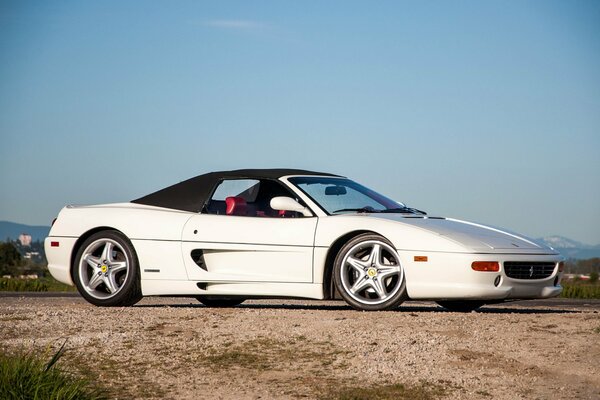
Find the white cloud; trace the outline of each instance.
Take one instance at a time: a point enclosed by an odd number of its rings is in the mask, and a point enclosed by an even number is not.
[[[262,23],[256,21],[248,20],[211,20],[205,22],[205,25],[210,27],[226,29],[245,30],[253,30],[262,29],[266,27],[266,25]]]

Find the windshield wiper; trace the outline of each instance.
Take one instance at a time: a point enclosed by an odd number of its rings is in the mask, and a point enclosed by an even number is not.
[[[416,214],[427,215],[427,213],[423,211],[414,208],[406,207],[401,207],[397,208],[392,208],[379,211],[379,212],[384,213],[409,213]]]
[[[349,211],[349,212],[353,211],[361,213],[372,213],[381,212],[381,210],[376,210],[371,207],[364,207],[360,208],[346,208],[333,211],[332,214],[335,213]]]
[[[427,213],[423,211],[414,208],[406,207],[402,207],[385,209],[381,210],[375,209],[369,206],[359,208],[348,208],[336,210],[331,213],[334,214],[340,212],[347,212],[370,213],[393,213],[414,214],[427,215]]]

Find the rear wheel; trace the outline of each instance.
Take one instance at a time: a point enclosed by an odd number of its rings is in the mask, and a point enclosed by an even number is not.
[[[219,308],[223,308],[232,307],[241,304],[246,300],[244,298],[215,296],[197,296],[196,299],[201,303],[208,307]]]
[[[470,312],[478,309],[486,303],[479,301],[438,301],[437,304],[452,312]]]
[[[73,280],[80,294],[89,302],[98,306],[129,306],[138,302],[142,297],[137,256],[130,241],[121,232],[111,231],[97,232],[84,241],[77,253],[72,266],[72,274]]]
[[[355,309],[369,311],[388,310],[397,308],[407,297],[404,271],[400,263],[398,254],[391,244],[382,236],[374,234],[362,234],[352,239],[341,248],[334,263],[334,280],[336,288],[345,301]]]

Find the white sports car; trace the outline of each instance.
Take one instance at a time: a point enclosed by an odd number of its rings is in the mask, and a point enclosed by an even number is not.
[[[424,212],[394,201],[347,178],[330,174],[288,169],[266,169],[214,172],[198,176],[127,203],[64,207],[53,224],[45,248],[51,274],[59,281],[76,286],[86,301],[99,306],[132,306],[144,296],[161,295],[190,296],[209,306],[234,306],[249,298],[292,297],[330,299],[338,293],[351,306],[360,310],[385,310],[397,308],[404,300],[432,300],[452,311],[469,311],[486,304],[513,299],[549,298],[560,294],[563,259],[555,250],[520,235],[501,229],[449,218],[429,216]]]

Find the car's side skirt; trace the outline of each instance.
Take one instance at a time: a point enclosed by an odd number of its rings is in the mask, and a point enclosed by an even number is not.
[[[144,296],[161,295],[187,295],[191,296],[206,295],[258,296],[291,297],[296,297],[316,299],[324,299],[323,287],[322,284],[307,283],[284,283],[262,282],[202,282],[183,280],[156,280],[142,279],[142,292]]]

